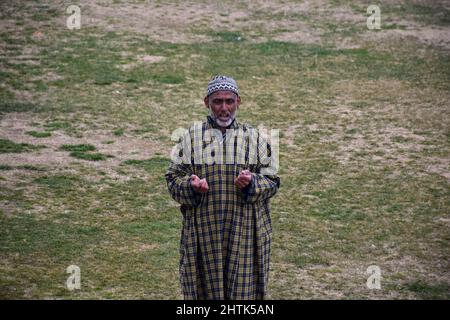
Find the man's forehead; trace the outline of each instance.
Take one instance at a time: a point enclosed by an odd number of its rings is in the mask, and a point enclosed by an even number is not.
[[[235,98],[236,96],[235,92],[222,90],[221,91],[217,91],[211,94],[210,97],[211,99],[218,98]]]

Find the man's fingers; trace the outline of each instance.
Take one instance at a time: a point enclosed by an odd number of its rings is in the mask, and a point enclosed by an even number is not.
[[[204,193],[208,191],[209,187],[207,182],[205,178],[204,178],[199,181],[199,188],[200,192]]]
[[[248,182],[251,180],[251,174],[249,175],[241,175],[236,178],[237,181]]]
[[[205,178],[201,179],[197,176],[195,175],[191,175],[191,184],[195,190],[195,191],[203,193],[207,192],[207,191],[209,188],[208,184]]]
[[[245,185],[245,181],[244,181],[238,177],[238,178],[235,179],[235,185],[240,188],[243,188]]]
[[[192,187],[197,188],[198,188],[198,181],[194,179],[191,179],[191,183]]]
[[[248,170],[242,170],[238,177],[235,178],[234,182],[237,187],[242,189],[243,188],[244,188],[251,182],[252,176],[250,171]]]
[[[248,170],[242,170],[239,175],[238,177],[247,177],[245,178],[251,177],[251,172]]]
[[[199,179],[199,177],[195,175],[191,175],[191,184],[194,185],[198,185]]]

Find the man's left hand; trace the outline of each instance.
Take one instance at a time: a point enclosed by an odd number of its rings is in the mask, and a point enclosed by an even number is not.
[[[248,170],[242,170],[237,178],[236,177],[234,182],[237,187],[242,189],[243,188],[244,188],[250,183],[252,179],[252,175],[250,171]]]

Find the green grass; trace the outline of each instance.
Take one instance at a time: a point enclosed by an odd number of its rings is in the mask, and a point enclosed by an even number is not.
[[[430,24],[434,24],[440,26],[448,26],[450,23],[450,10],[447,8],[440,7],[439,4],[432,5],[428,5],[417,3],[405,3],[398,5],[389,5],[383,10],[389,15],[394,14],[398,15],[400,13],[407,15],[411,17],[415,20],[422,23]]]
[[[127,160],[123,162],[124,164],[129,165],[133,165],[144,168],[146,170],[151,173],[162,173],[168,167],[170,160],[170,159],[162,157],[156,157],[146,160]]]
[[[122,136],[124,134],[124,130],[123,128],[119,128],[115,130],[114,129],[113,134],[116,136]]]
[[[35,179],[34,182],[40,184],[45,185],[46,187],[60,191],[66,191],[71,190],[73,186],[73,182],[79,180],[75,177],[71,176],[60,175],[62,176],[45,176]]]
[[[27,165],[12,166],[8,165],[0,165],[0,170],[7,170],[20,169],[34,171],[46,171],[46,168],[41,166]]]
[[[0,104],[0,113],[21,112],[25,112],[32,111],[36,110],[36,106],[34,104],[30,103],[24,103],[20,102],[3,100]]]
[[[71,145],[65,144],[60,147],[59,150],[65,151],[80,152],[95,151],[96,149],[96,147],[92,145],[88,144]]]
[[[237,32],[223,31],[219,31],[221,32],[212,32],[209,34],[221,40],[219,41],[228,42],[240,42],[245,40],[244,36],[241,33]]]
[[[113,157],[111,155],[107,155],[99,153],[90,153],[90,151],[94,151],[96,150],[95,146],[89,144],[69,145],[65,144],[67,145],[64,145],[60,146],[59,150],[64,151],[70,151],[70,156],[79,159],[91,161],[100,161],[105,160],[109,157]]]
[[[436,299],[440,300],[444,299],[446,300],[450,299],[450,287],[448,283],[431,284],[421,281],[417,281],[406,285],[406,289],[415,293],[418,294],[421,299],[432,300],[436,300]]]
[[[43,172],[47,170],[46,167],[39,165],[40,166],[30,165],[19,165],[21,166],[16,166],[16,168],[25,170],[34,171],[39,171]]]
[[[65,129],[70,127],[70,126],[69,122],[63,121],[53,121],[55,122],[50,122],[45,124],[44,126],[47,130],[52,131],[54,131],[60,129]]]
[[[96,161],[107,160],[105,159],[109,156],[99,153],[89,153],[78,151],[74,151],[70,153],[70,157],[71,156],[75,158],[91,161]]]
[[[16,143],[10,140],[6,139],[0,139],[0,153],[18,153],[27,152],[41,148],[45,147],[46,146],[38,145],[33,145],[25,143]]]
[[[34,137],[40,138],[49,137],[51,136],[51,132],[43,131],[30,131],[26,132],[26,133]]]

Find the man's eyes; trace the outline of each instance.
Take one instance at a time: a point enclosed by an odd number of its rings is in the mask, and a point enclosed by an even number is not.
[[[233,99],[224,99],[226,100],[218,99],[214,99],[213,102],[215,104],[219,104],[217,105],[223,104],[224,100],[226,104],[229,105],[233,104],[236,101]]]

